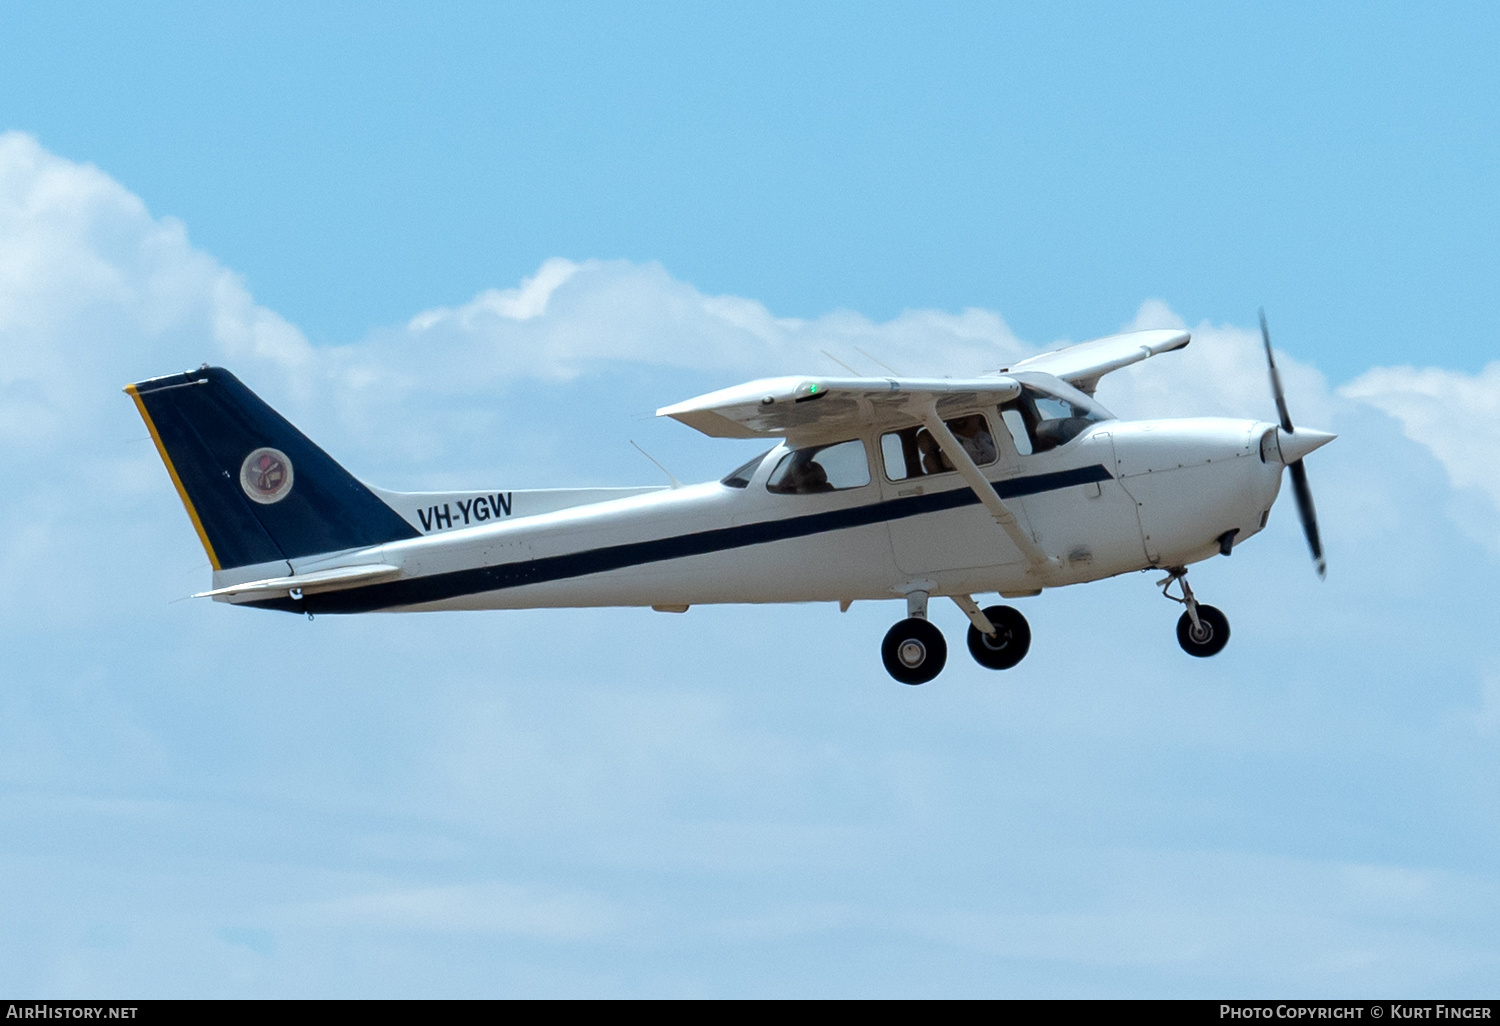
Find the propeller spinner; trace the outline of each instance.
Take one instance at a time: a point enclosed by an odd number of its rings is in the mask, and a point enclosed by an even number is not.
[[[1319,577],[1326,578],[1326,562],[1322,548],[1313,499],[1303,461],[1304,456],[1335,438],[1334,434],[1306,429],[1295,431],[1288,410],[1284,393],[1274,360],[1266,318],[1262,308],[1260,312],[1260,323],[1272,387],[1280,422],[1277,440],[1282,462],[1290,471],[1300,518]]]

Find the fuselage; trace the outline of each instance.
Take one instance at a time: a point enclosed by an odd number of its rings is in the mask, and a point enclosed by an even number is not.
[[[826,492],[789,494],[766,487],[785,456],[806,441],[779,444],[742,480],[653,490],[527,516],[501,516],[497,501],[486,501],[493,518],[432,532],[408,540],[289,561],[296,575],[333,567],[379,564],[400,568],[398,579],[302,597],[250,600],[261,607],[313,612],[402,611],[547,607],[653,606],[674,611],[694,604],[887,600],[916,589],[933,595],[1022,594],[1154,567],[1184,566],[1217,554],[1262,530],[1279,489],[1282,463],[1267,456],[1261,440],[1276,427],[1257,421],[1209,418],[1142,421],[1100,419],[1054,449],[1022,453],[990,410],[998,452],[982,474],[1051,563],[1042,568],[1027,560],[960,475],[952,471],[893,481],[878,430],[858,437],[868,462],[868,483]],[[233,576],[245,580],[260,570],[246,566]]]

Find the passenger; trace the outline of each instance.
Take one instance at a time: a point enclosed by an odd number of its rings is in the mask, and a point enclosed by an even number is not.
[[[973,415],[950,422],[950,426],[962,446],[976,465],[984,465],[994,461],[997,457],[997,449],[988,428],[984,417],[980,415]]]

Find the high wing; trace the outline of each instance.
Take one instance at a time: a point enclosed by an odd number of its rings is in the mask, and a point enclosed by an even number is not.
[[[758,380],[718,391],[657,410],[657,415],[670,417],[715,438],[757,438],[818,435],[871,426],[904,425],[923,418],[922,411],[935,404],[938,414],[1009,402],[1020,394],[1020,384],[1010,377],[994,376],[969,379],[929,378],[854,378],[788,377]]]
[[[923,424],[937,441],[946,457],[1036,571],[1044,575],[1056,568],[1056,561],[1040,550],[944,422],[945,415],[1008,402],[1021,395],[1021,383],[1007,376],[967,379],[781,378],[759,380],[706,395],[657,411],[712,436],[744,438],[794,436],[804,439],[859,431],[867,427],[903,426],[914,422]]]
[[[1146,330],[1111,336],[1075,345],[1027,359],[1002,370],[1006,372],[1032,371],[1050,374],[1092,395],[1103,375],[1153,356],[1186,347],[1192,339],[1189,332],[1177,330]]]

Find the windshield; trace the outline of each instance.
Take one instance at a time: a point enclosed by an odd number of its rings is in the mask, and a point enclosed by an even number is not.
[[[1023,456],[1047,451],[1066,444],[1083,432],[1089,425],[1113,418],[1108,411],[1079,390],[1068,388],[1066,394],[1058,394],[1027,383],[1018,398],[999,407],[999,412],[1015,443],[1018,452]]]
[[[730,487],[742,489],[747,488],[756,471],[760,465],[773,450],[768,449],[735,470],[721,480],[721,484]]]

